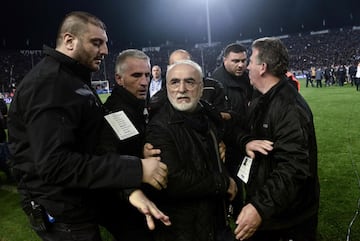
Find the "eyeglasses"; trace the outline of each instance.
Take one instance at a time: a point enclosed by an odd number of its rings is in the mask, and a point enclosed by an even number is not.
[[[184,85],[187,90],[192,90],[196,88],[199,84],[200,83],[193,79],[183,79],[185,80],[175,79],[171,79],[168,83],[167,85],[169,89],[175,90],[179,88],[181,84],[182,80],[184,82]]]

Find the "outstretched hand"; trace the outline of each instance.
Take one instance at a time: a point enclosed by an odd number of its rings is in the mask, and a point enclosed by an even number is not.
[[[130,194],[129,198],[129,202],[135,207],[142,213],[145,215],[148,228],[153,231],[155,228],[154,218],[159,220],[164,224],[167,226],[171,225],[170,218],[157,208],[157,207],[152,201],[148,199],[144,193],[139,189],[136,190]]]

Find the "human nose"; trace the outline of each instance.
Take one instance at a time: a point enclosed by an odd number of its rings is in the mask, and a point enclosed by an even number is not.
[[[140,85],[148,86],[149,82],[148,78],[144,77],[142,77],[140,83],[142,84]]]
[[[100,47],[100,51],[101,55],[106,56],[108,55],[108,48],[106,43],[104,44]]]
[[[148,86],[150,80],[148,76],[145,74],[143,74],[140,78],[140,84],[144,86]]]
[[[179,84],[179,90],[180,92],[184,92],[187,88],[186,87],[185,81],[180,81]]]

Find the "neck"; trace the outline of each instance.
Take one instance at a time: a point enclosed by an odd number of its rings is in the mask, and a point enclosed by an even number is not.
[[[267,93],[268,91],[280,81],[280,78],[273,76],[268,76],[264,78],[264,85],[259,89],[258,90],[263,94]]]

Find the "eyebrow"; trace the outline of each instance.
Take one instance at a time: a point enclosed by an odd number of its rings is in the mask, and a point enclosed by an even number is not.
[[[196,80],[192,77],[187,78],[183,79],[186,81],[187,80],[192,80],[196,82]]]
[[[101,44],[105,42],[103,39],[96,37],[94,38],[92,38],[91,37],[90,42],[94,43]]]
[[[192,77],[187,78],[183,79],[184,81],[188,81],[191,80],[195,82],[197,81]],[[182,79],[178,78],[173,78],[169,80],[173,81],[178,80],[180,81]]]
[[[148,76],[150,76],[150,72],[144,72],[146,73],[140,72],[135,72],[131,74],[131,76],[136,77],[144,75],[147,77]]]

